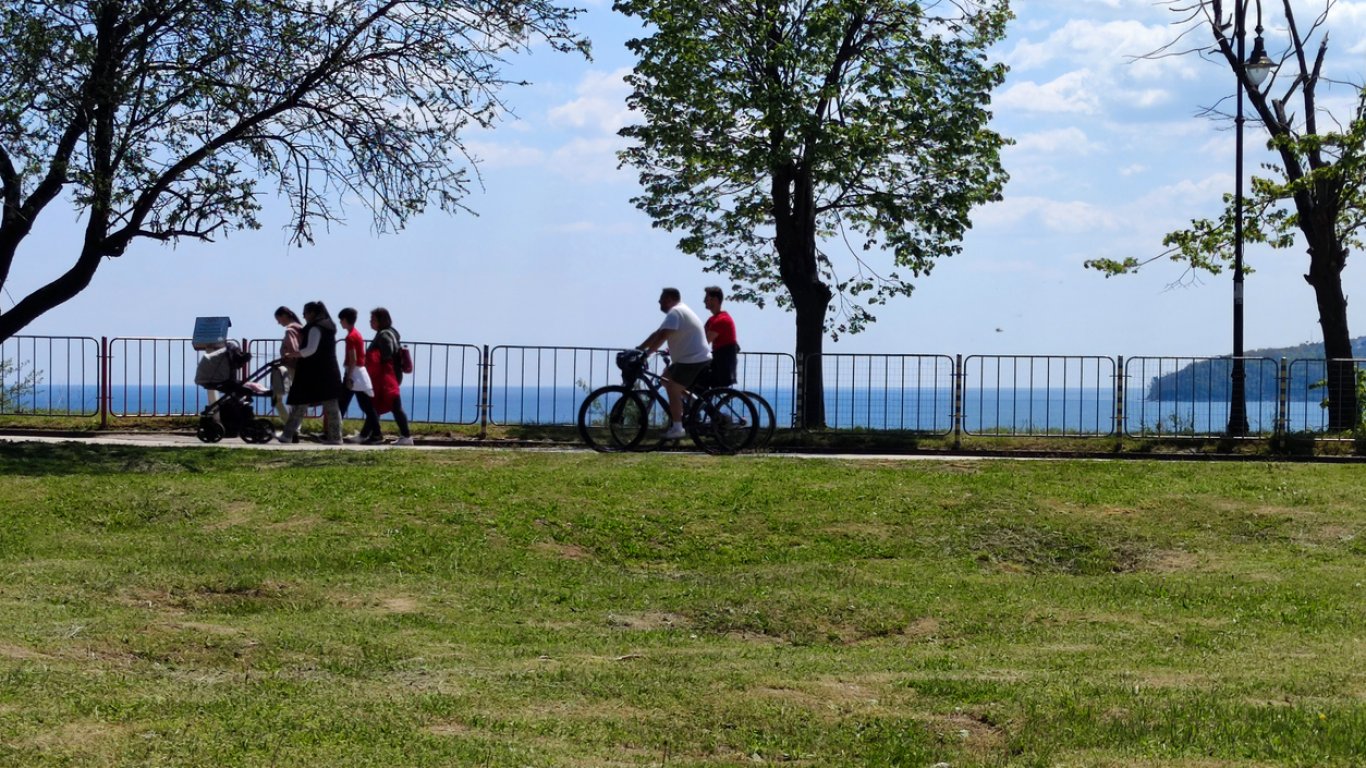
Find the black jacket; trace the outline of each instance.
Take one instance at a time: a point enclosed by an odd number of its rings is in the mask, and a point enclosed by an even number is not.
[[[314,328],[318,329],[321,335],[321,345],[312,355],[298,359],[293,381],[287,399],[288,405],[312,405],[339,398],[342,394],[341,375],[336,353],[336,325],[329,319],[322,319],[305,325],[300,334],[301,345],[306,346]]]

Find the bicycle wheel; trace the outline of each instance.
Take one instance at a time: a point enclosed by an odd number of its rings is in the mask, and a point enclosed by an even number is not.
[[[587,445],[599,452],[613,452],[633,449],[639,444],[645,433],[645,406],[633,390],[617,385],[601,387],[593,392],[582,402],[578,416],[578,428],[580,436]]]
[[[702,450],[712,454],[733,454],[752,446],[758,434],[758,416],[753,402],[740,392],[729,388],[708,390],[695,400],[687,418],[686,425],[693,440]]]
[[[753,449],[765,449],[770,443],[776,431],[776,416],[771,404],[757,392],[747,391],[740,392],[754,404],[758,418],[758,427]]]

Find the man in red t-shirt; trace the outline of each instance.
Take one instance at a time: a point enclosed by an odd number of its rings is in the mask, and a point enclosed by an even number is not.
[[[705,287],[704,305],[711,315],[706,321],[704,326],[707,339],[712,347],[712,359],[710,380],[713,386],[732,386],[737,380],[737,368],[739,348],[735,323],[730,315],[721,308],[724,297],[722,289],[716,286]]]

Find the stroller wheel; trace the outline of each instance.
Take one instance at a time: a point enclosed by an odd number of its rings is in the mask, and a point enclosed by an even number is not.
[[[245,442],[253,444],[263,444],[269,442],[274,436],[274,424],[267,418],[258,418],[245,425],[241,433],[241,437]]]
[[[225,434],[224,427],[217,421],[210,417],[202,417],[199,423],[196,435],[199,440],[206,443],[216,443],[222,440]]]

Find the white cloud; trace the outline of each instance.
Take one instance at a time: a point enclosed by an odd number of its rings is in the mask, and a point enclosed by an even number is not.
[[[974,218],[979,226],[1011,229],[1034,223],[1040,224],[1049,232],[1063,234],[1076,234],[1117,228],[1122,221],[1113,211],[1086,201],[1062,201],[1033,196],[1007,196],[1004,200],[982,209]]]
[[[626,98],[630,90],[624,79],[632,71],[628,68],[620,68],[611,72],[593,71],[586,74],[576,87],[577,99],[551,108],[548,113],[551,125],[593,130],[603,133],[614,134],[629,122],[630,112],[626,105]]]
[[[1126,75],[1142,80],[1179,78],[1188,79],[1195,77],[1197,61],[1190,61],[1190,57],[1147,59],[1139,58],[1157,50],[1177,37],[1180,29],[1166,24],[1145,24],[1135,21],[1103,21],[1074,19],[1053,30],[1043,42],[1022,41],[1006,57],[1007,63],[1017,70],[1039,68],[1057,62],[1063,66],[1081,66],[1094,75],[1123,68]]]
[[[1042,85],[1031,81],[1020,82],[1006,88],[992,103],[1003,108],[1017,109],[1026,112],[1054,114],[1061,113],[1096,114],[1100,107],[1100,98],[1091,88],[1092,77],[1085,71],[1072,71]]]
[[[616,152],[625,147],[624,140],[612,136],[599,138],[578,138],[570,141],[553,152],[548,161],[548,167],[557,173],[582,182],[599,182],[619,180],[629,180],[634,178],[629,170],[618,170]]]
[[[487,169],[525,167],[542,163],[545,158],[544,152],[536,148],[514,143],[498,143],[486,141],[467,141],[465,145],[470,155],[481,162],[482,167]]]
[[[1017,137],[1014,150],[1020,152],[1049,154],[1063,152],[1073,155],[1077,154],[1084,155],[1096,152],[1100,148],[1090,140],[1084,131],[1075,127],[1069,127],[1030,133]]]

